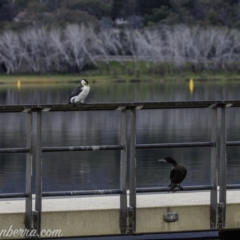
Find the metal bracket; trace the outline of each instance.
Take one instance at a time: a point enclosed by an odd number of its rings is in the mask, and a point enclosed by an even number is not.
[[[171,211],[164,213],[163,218],[165,222],[173,222],[177,221],[179,217],[178,218],[178,213],[176,212],[169,212]]]
[[[222,202],[218,203],[218,229],[223,229],[223,222],[224,216],[223,218],[224,208],[224,203],[220,203]]]
[[[31,214],[29,218],[26,214],[25,217],[24,221],[25,229],[31,230],[33,227],[33,214]]]
[[[127,222],[127,233],[134,233],[134,226],[135,222],[134,215],[134,208],[132,207],[128,207],[127,210],[128,221]]]
[[[34,229],[37,229],[39,217],[39,212],[37,211],[33,211],[32,214],[32,225]]]

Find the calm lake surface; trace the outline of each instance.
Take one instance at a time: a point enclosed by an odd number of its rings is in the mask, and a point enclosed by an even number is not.
[[[43,191],[82,190],[119,188],[120,182],[120,151],[100,151],[97,152],[43,153]],[[167,83],[150,81],[144,82],[124,83],[120,82],[108,83],[91,83],[90,95],[86,99],[86,103],[111,102],[171,101],[240,99],[240,82],[232,81],[228,83],[215,82],[195,82],[194,89],[191,94],[188,82],[174,83]],[[117,111],[100,111],[98,112],[43,113],[43,146],[63,146],[96,145],[119,144],[121,112]],[[137,143],[166,143],[200,141],[211,141],[211,109],[172,109],[170,110],[147,110],[137,111]],[[171,156],[186,166],[188,170],[188,174],[182,185],[197,185],[210,183],[210,148],[188,148],[137,150],[137,187],[167,186],[169,182],[169,171],[172,166],[165,163],[159,163],[157,159],[167,156]],[[72,90],[76,84],[34,85],[30,86],[22,84],[20,88],[15,85],[0,85],[0,105],[23,104],[43,104],[66,103],[68,97]],[[25,154],[0,154],[0,193],[9,192],[23,192],[25,187]],[[2,113],[0,119],[0,148],[13,147],[26,147],[26,114]],[[227,151],[228,167],[228,183],[240,183],[240,147],[229,147]],[[227,140],[232,141],[240,140],[240,109],[230,107],[227,111]]]

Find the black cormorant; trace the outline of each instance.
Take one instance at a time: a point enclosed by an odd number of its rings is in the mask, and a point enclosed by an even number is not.
[[[84,100],[87,96],[90,90],[90,86],[87,80],[86,79],[82,79],[80,83],[80,86],[79,86],[73,90],[69,98],[68,99],[68,103],[79,104],[79,103],[84,104]]]
[[[170,172],[170,178],[171,182],[169,186],[167,187],[170,187],[170,191],[173,191],[177,186],[180,190],[184,190],[183,189],[180,185],[180,184],[185,178],[187,174],[187,169],[182,165],[177,163],[173,158],[169,157],[166,157],[157,161],[163,161],[169,163],[173,165],[173,167]]]

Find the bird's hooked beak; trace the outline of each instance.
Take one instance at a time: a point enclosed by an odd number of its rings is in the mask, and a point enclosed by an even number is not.
[[[166,162],[166,160],[164,159],[159,159],[158,161],[162,162]]]

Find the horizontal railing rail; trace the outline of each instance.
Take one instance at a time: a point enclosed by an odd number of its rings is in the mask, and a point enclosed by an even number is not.
[[[28,194],[26,193],[6,193],[4,194],[0,194],[0,198],[2,199],[3,198],[23,198],[28,197]]]
[[[108,150],[123,150],[124,148],[124,146],[120,145],[107,145],[103,146],[99,145],[101,146],[78,146],[60,147],[42,147],[42,152],[58,152],[75,151],[91,151]]]
[[[228,141],[227,143],[226,141],[226,146],[240,146],[240,141]]]
[[[128,103],[124,102],[108,103],[99,103],[95,104],[77,105],[78,106],[67,104],[62,104],[30,105],[0,105],[0,112],[4,113],[5,112],[30,112],[44,111],[42,112],[57,111],[63,112],[72,111],[80,111],[113,110],[120,110],[127,109],[125,110],[138,109],[136,110],[143,109],[154,109],[189,108],[197,108],[220,107],[240,107],[240,100],[214,101],[191,101],[169,102],[144,102]]]
[[[92,190],[74,191],[61,191],[47,192],[43,192],[42,195],[44,197],[68,196],[73,196],[90,195],[97,195],[114,194],[121,194],[124,192],[120,189],[106,189],[102,190]]]
[[[30,151],[30,149],[28,148],[0,148],[0,153],[29,153]]]
[[[176,148],[193,147],[210,147],[214,146],[214,143],[212,142],[195,142],[189,143],[189,142],[187,143],[168,143],[150,144],[136,144],[136,149],[143,149],[160,148]]]
[[[170,191],[169,187],[152,187],[150,188],[136,188],[136,192],[139,193],[145,193],[162,192],[168,192]],[[184,186],[183,192],[184,191],[194,191],[203,190],[201,191],[208,190],[212,190],[213,188],[213,186],[209,185],[198,185],[194,186]]]
[[[11,113],[22,112],[27,114],[27,143],[26,147],[18,148],[0,148],[0,153],[26,153],[26,189],[24,193],[12,193],[0,194],[0,198],[25,198],[26,202],[25,225],[27,229],[35,228],[40,234],[41,225],[42,197],[65,197],[87,195],[120,194],[120,228],[122,233],[135,233],[136,229],[136,194],[147,193],[168,192],[170,188],[164,187],[136,188],[136,151],[142,149],[165,148],[211,147],[211,183],[208,185],[184,186],[184,191],[210,191],[210,229],[224,228],[226,215],[226,189],[240,189],[240,184],[226,184],[226,146],[240,146],[240,141],[226,141],[225,109],[231,107],[240,107],[240,100],[229,100],[225,101],[198,101],[166,102],[148,102],[126,103],[104,103],[80,105],[76,106],[68,104],[36,105],[12,105],[0,106],[0,113]],[[120,164],[121,168],[120,175],[120,189],[114,189],[92,190],[70,191],[60,191],[42,192],[42,153],[59,152],[84,151],[98,151],[100,150],[117,150],[121,151]],[[42,146],[42,113],[47,112],[97,111],[108,111],[115,110],[121,111],[121,143],[114,145],[84,146],[54,146],[52,147]],[[147,144],[141,143],[136,143],[136,122],[137,120],[136,111],[140,110],[175,109],[184,109],[190,109],[209,108],[212,116],[212,125],[211,140],[206,142],[151,143]],[[36,162],[35,167],[36,172],[35,201],[34,211],[32,211],[33,190],[32,187],[32,176],[33,160]],[[128,143],[127,139],[127,111],[131,111],[130,120],[130,139]],[[32,116],[36,112],[36,134],[33,140],[33,131]],[[129,187],[127,190],[127,171],[129,171]],[[219,121],[217,112],[219,108],[221,110]],[[129,208],[127,202],[127,192],[129,195]],[[129,158],[127,155],[127,146],[129,149]],[[219,200],[217,193],[218,186],[219,188]],[[220,123],[218,130],[218,120]],[[33,142],[35,147],[33,152]]]

